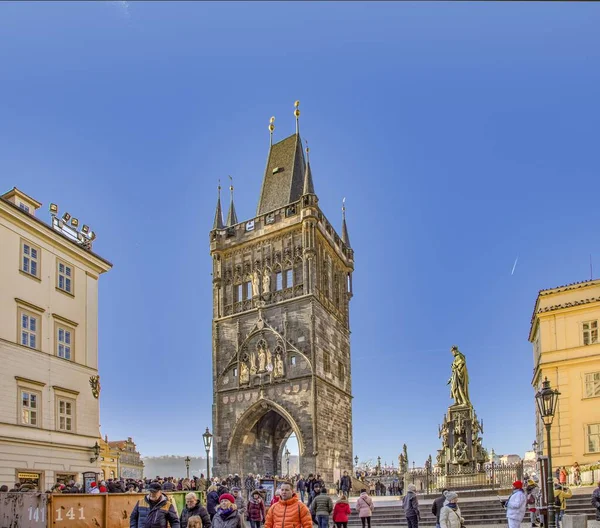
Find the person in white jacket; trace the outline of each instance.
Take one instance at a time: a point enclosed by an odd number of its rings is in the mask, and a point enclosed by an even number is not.
[[[457,504],[458,494],[452,491],[448,491],[446,494],[446,500],[442,509],[441,508],[439,524],[441,528],[461,528],[461,525],[464,520],[461,515],[461,511]]]
[[[505,506],[507,511],[508,528],[519,528],[524,518],[527,504],[526,494],[523,489],[523,485],[521,481],[515,481],[513,484],[513,491],[512,493],[506,502]]]

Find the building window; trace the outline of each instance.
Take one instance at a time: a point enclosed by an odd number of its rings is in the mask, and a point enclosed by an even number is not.
[[[282,289],[283,287],[283,275],[281,271],[277,271],[275,274],[276,291],[278,291]]]
[[[60,261],[57,261],[57,287],[61,290],[70,294],[73,294],[73,269],[71,266],[64,263]]]
[[[39,278],[40,272],[40,249],[26,241],[22,240],[21,243],[21,270],[27,274]]]
[[[20,406],[21,424],[37,427],[39,426],[39,408],[41,397],[41,393],[27,389],[23,389],[19,389],[20,395]]]
[[[323,355],[323,364],[324,372],[326,373],[330,373],[331,369],[330,360],[330,355],[328,352],[324,352]]]
[[[596,397],[600,396],[600,372],[596,372],[592,373],[585,373],[585,387],[584,394],[586,398]]]
[[[233,369],[233,376],[234,378],[238,377],[238,371],[237,367]]]
[[[57,398],[57,429],[61,431],[70,432],[74,432],[75,403],[74,400],[63,398]]]
[[[238,302],[242,301],[242,284],[238,284],[235,286],[235,290],[236,296],[235,301]]]
[[[74,334],[74,330],[70,328],[60,325],[56,325],[56,355],[61,358],[68,360],[73,360]]]
[[[19,316],[20,340],[20,344],[34,349],[39,349],[39,336],[41,335],[40,328],[40,319],[39,315],[20,309],[18,311]]]
[[[285,270],[285,287],[290,289],[293,285],[293,271],[292,269],[289,269]]]
[[[593,321],[582,322],[583,342],[584,345],[588,345],[598,343],[598,321],[597,320]]]
[[[600,423],[596,424],[590,424],[586,426],[587,432],[587,453],[600,453]]]
[[[296,364],[296,357],[295,355],[291,355],[290,358],[290,364],[291,366],[295,366]]]
[[[245,298],[249,300],[250,299],[252,299],[252,285],[250,281],[248,281],[244,283],[245,294]]]
[[[30,212],[30,207],[25,204],[21,202],[19,204],[19,208],[24,211],[28,213]]]

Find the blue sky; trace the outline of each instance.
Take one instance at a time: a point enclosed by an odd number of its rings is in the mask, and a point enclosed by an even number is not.
[[[590,253],[600,270],[597,208],[600,59],[600,5],[580,3],[133,3],[0,3],[0,184],[5,191],[15,185],[44,203],[56,202],[98,232],[94,249],[115,264],[100,284],[101,430],[112,438],[133,436],[142,454],[203,454],[201,434],[211,418],[211,286],[208,232],[212,223],[218,178],[234,177],[239,219],[254,216],[267,154],[269,116],[276,115],[276,140],[294,132],[293,101],[301,100],[301,134],[309,141],[315,185],[323,210],[339,229],[341,199],[347,197],[348,225],[357,260],[351,309],[355,455],[394,461],[405,442],[417,465],[440,446],[436,430],[450,402],[447,385],[453,343],[467,355],[473,404],[485,424],[484,445],[500,453],[523,453],[533,441],[532,351],[527,339],[532,308],[538,289],[590,278]]]

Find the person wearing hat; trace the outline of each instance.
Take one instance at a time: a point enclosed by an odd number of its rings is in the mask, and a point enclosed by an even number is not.
[[[408,524],[408,528],[418,528],[418,524],[420,517],[419,505],[416,493],[416,486],[413,484],[409,484],[407,488],[407,493],[403,501],[403,507]]]
[[[242,519],[242,520],[246,520],[247,511],[246,500],[243,498],[240,487],[234,486],[231,491],[235,499],[235,504],[237,508],[238,512]]]
[[[251,528],[260,528],[262,523],[266,520],[266,510],[264,502],[258,490],[253,490],[250,498],[248,502],[247,511],[248,520],[250,521]]]
[[[446,501],[446,494],[448,491],[445,487],[442,491],[442,495],[434,500],[432,504],[431,512],[436,516],[436,528],[440,528],[440,514],[443,507]]]
[[[445,503],[440,512],[439,521],[440,528],[460,528],[464,521],[462,517],[460,509],[457,504],[458,494],[452,491],[447,491],[445,497],[446,499]]]
[[[562,526],[562,520],[564,516],[566,510],[567,504],[567,499],[570,499],[573,495],[572,491],[567,487],[560,484],[554,484],[555,509],[559,508],[556,525],[558,526]]]
[[[142,499],[138,500],[130,516],[130,528],[180,528],[180,522],[174,505],[168,497],[162,493],[162,487],[160,483],[156,482],[152,482],[149,486],[149,494]]]
[[[527,497],[527,508],[530,513],[530,519],[532,528],[539,526],[537,506],[539,501],[540,493],[540,489],[536,483],[533,479],[529,479],[527,483],[526,491]]]
[[[527,504],[526,496],[524,491],[522,482],[518,480],[513,483],[513,492],[505,503],[505,507],[507,511],[507,517],[509,528],[519,528],[524,518]]]
[[[219,499],[219,505],[215,515],[212,520],[212,528],[244,528],[244,522],[237,509],[234,496],[228,493],[223,493]]]
[[[90,483],[90,488],[89,493],[92,494],[99,494],[100,492],[96,482],[94,481]]]
[[[205,507],[200,502],[195,493],[191,492],[185,495],[185,500],[186,506],[182,511],[180,518],[180,522],[181,528],[188,528],[188,524],[191,517],[197,517],[201,520],[202,528],[211,528],[211,519]]]

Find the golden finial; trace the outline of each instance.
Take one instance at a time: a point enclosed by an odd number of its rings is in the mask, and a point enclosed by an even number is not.
[[[299,120],[300,112],[299,108],[300,102],[299,100],[296,100],[294,104],[295,109],[294,113],[296,120],[296,134],[300,133],[299,132]]]
[[[346,209],[345,206],[345,202],[346,198],[344,197],[342,201],[342,209],[343,215],[345,218],[345,213]]]
[[[275,118],[273,115],[270,119],[269,123],[270,139],[270,143],[272,146],[272,141],[273,133],[275,128],[274,121],[275,123]]]
[[[229,188],[232,194],[233,194],[234,187],[233,186],[233,180],[231,176],[230,175],[228,176],[230,180],[230,186]]]

